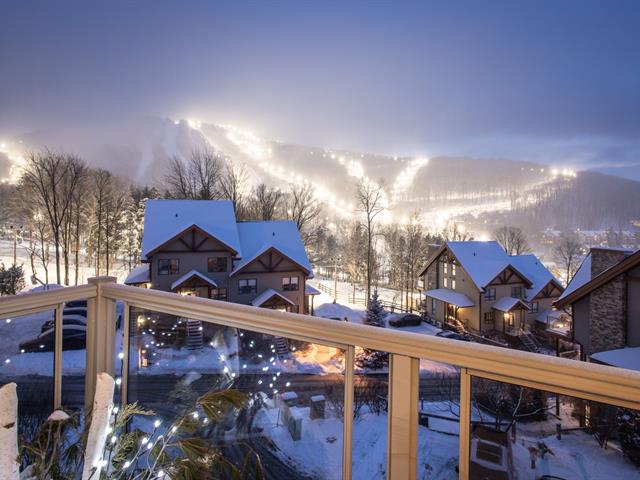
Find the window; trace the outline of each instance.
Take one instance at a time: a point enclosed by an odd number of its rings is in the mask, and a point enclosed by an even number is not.
[[[434,298],[432,298],[431,301],[431,312],[434,316],[436,314],[437,302],[438,301]]]
[[[171,275],[179,273],[179,259],[158,259],[158,275]]]
[[[447,274],[448,272],[448,263],[446,262],[444,263],[443,264],[443,270],[444,274]]]
[[[451,272],[454,277],[456,274],[456,264],[454,263],[452,263],[452,272]]]
[[[487,323],[494,323],[494,317],[495,319],[494,311],[489,311],[484,313],[484,321]]]
[[[496,298],[496,289],[494,288],[487,288],[484,295],[484,299],[487,300],[495,300]]]
[[[257,279],[242,279],[238,281],[239,293],[244,294],[257,293]]]
[[[282,287],[283,291],[298,291],[299,287],[298,281],[298,277],[296,276],[294,277],[283,277],[282,280]]]
[[[443,286],[446,288],[448,288],[448,278],[444,278],[443,281]]]
[[[207,266],[208,272],[227,272],[227,257],[210,257],[207,261]]]
[[[523,288],[520,286],[516,287],[512,287],[511,290],[511,296],[515,298],[522,298],[523,294]]]
[[[227,289],[225,288],[212,288],[210,292],[210,298],[212,299],[226,301],[227,299]]]
[[[536,302],[530,302],[529,305],[530,309],[530,313],[538,313],[539,309],[539,304],[536,300]]]
[[[451,287],[454,291],[456,288],[456,281],[457,280],[453,279],[451,281]]]

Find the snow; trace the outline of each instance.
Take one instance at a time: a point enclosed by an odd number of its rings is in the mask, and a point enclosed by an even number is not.
[[[557,286],[561,287],[560,283],[534,254],[525,254],[523,255],[511,256],[511,263],[518,271],[526,276],[533,284],[531,288],[527,289],[526,294],[526,300],[530,301],[550,282],[554,282]]]
[[[171,290],[174,290],[187,281],[193,277],[197,277],[210,285],[215,288],[219,287],[218,286],[215,281],[209,278],[205,275],[195,269],[190,271],[183,275],[171,284]]]
[[[124,281],[124,283],[128,285],[135,284],[145,283],[150,282],[150,268],[148,264],[143,264],[133,268],[129,273]]]
[[[252,306],[260,307],[266,302],[275,296],[279,298],[285,302],[293,306],[295,304],[290,300],[278,292],[271,288],[268,288],[255,298],[251,303]]]
[[[169,240],[194,225],[224,244],[237,252],[240,257],[242,253],[234,210],[232,201],[223,200],[163,200],[148,200],[146,206],[142,247],[142,256],[144,260],[149,253]]]
[[[447,246],[456,258],[478,288],[482,289],[488,284],[510,264],[509,257],[499,244],[494,241],[463,241],[461,242],[447,242]]]
[[[305,295],[313,295],[311,296],[321,295],[322,292],[307,283],[306,285],[305,283]]]
[[[571,294],[578,289],[587,283],[591,280],[591,269],[592,257],[590,253],[586,257],[564,291],[560,296],[558,300],[561,300]]]
[[[444,288],[439,288],[425,291],[425,295],[432,298],[463,308],[467,307],[471,307],[476,304],[470,299],[465,294],[448,289]]]
[[[16,461],[19,457],[17,431],[18,426],[17,417],[18,409],[17,386],[15,383],[10,383],[0,387],[0,472],[2,472],[2,478],[8,480],[16,480],[20,478],[19,471],[20,464]]]
[[[320,304],[314,308],[314,312],[315,316],[326,318],[338,318],[342,319],[347,318],[349,322],[361,324],[364,316],[364,310],[355,306],[350,306],[338,303],[332,303],[332,298],[325,294],[322,294],[315,300]]]
[[[630,347],[629,348],[615,349],[596,353],[589,356],[593,359],[605,364],[626,369],[640,371],[640,347]]]
[[[231,275],[233,275],[271,248],[288,258],[310,274],[310,278],[314,277],[312,268],[295,222],[291,221],[262,221],[258,222],[238,222],[237,226],[242,252],[242,261],[236,265]]]
[[[515,308],[516,306],[520,306],[526,310],[530,309],[521,299],[512,297],[502,297],[493,305],[493,309],[498,310],[504,312],[509,312]]]
[[[95,392],[92,410],[91,411],[91,418],[84,456],[84,462],[82,480],[89,480],[100,477],[102,455],[108,432],[111,413],[113,406],[113,398],[115,383],[113,378],[106,373],[102,372],[97,375]]]

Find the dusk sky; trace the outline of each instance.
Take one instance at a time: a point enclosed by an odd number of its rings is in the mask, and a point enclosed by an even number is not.
[[[395,154],[461,154],[476,157],[501,157],[592,168],[640,180],[640,1],[568,1],[374,2],[168,2],[164,1],[98,2],[4,1],[0,3],[0,138],[69,123],[100,122],[141,115],[155,115],[237,125],[269,138],[304,144]]]

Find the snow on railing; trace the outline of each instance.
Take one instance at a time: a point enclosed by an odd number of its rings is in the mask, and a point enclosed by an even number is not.
[[[115,284],[113,277],[90,279],[89,285],[0,299],[0,319],[53,308],[60,312],[64,302],[88,298],[85,403],[90,406],[94,396],[96,375],[103,371],[115,375],[115,300],[124,301],[123,331],[129,332],[129,306],[214,324],[335,347],[345,351],[344,397],[344,412],[353,410],[354,354],[356,346],[390,353],[389,383],[389,413],[387,457],[387,478],[416,479],[419,375],[419,360],[423,359],[450,364],[460,369],[460,425],[459,476],[466,479],[469,475],[469,460],[471,400],[471,378],[476,377],[494,380],[633,409],[640,409],[640,373],[616,368],[479,344],[366,326],[206,299]],[[343,478],[351,478],[352,415],[344,415]],[[126,368],[122,371],[121,398],[126,403],[128,382]],[[128,365],[129,335],[124,335],[123,362]],[[61,372],[57,367],[54,373],[54,390],[60,392]],[[56,339],[56,358],[60,358],[62,338],[60,334]],[[58,313],[55,324],[61,325],[62,319]],[[58,393],[55,407],[61,406]]]

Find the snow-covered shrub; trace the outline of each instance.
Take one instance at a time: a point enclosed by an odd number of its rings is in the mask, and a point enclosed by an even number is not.
[[[24,271],[22,265],[14,265],[8,268],[6,268],[4,264],[0,264],[0,295],[15,295],[23,289],[25,288]]]
[[[640,411],[625,409],[619,409],[617,417],[618,435],[624,455],[633,463],[637,466],[640,466]]]
[[[356,355],[355,363],[361,368],[374,370],[378,370],[388,366],[389,362],[389,356],[387,352],[364,349]],[[374,291],[369,303],[363,323],[367,325],[384,328],[385,324],[384,317],[384,311],[381,303],[378,297],[377,291]]]

